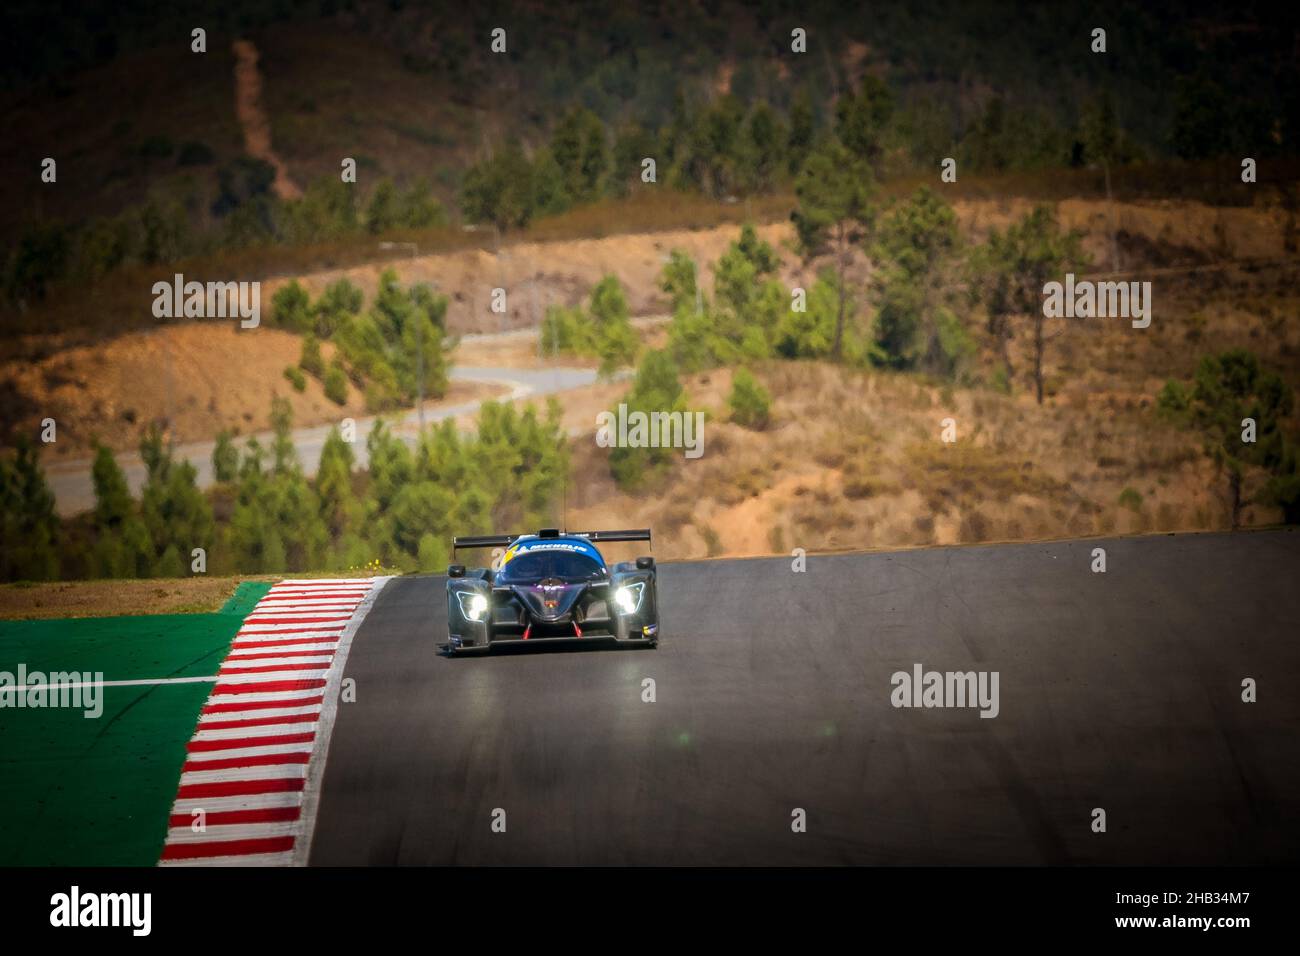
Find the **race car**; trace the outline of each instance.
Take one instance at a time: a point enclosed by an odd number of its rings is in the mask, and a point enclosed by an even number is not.
[[[447,653],[486,652],[493,646],[534,641],[572,641],[601,640],[655,648],[659,635],[656,567],[653,557],[645,556],[609,567],[595,544],[607,542],[652,541],[649,529],[579,532],[544,529],[535,534],[453,537],[453,553],[468,549],[505,549],[491,567],[469,569],[455,562],[447,569],[448,629]]]

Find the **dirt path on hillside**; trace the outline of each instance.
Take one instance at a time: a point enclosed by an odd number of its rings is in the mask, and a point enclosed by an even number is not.
[[[262,82],[258,66],[259,54],[253,42],[241,39],[233,42],[233,51],[236,57],[235,74],[236,112],[244,134],[246,153],[273,166],[276,174],[273,188],[277,196],[283,200],[300,198],[301,190],[290,180],[284,163],[273,150],[269,120],[262,106],[261,98]]]

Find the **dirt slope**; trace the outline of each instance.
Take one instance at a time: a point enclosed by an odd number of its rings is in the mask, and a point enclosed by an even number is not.
[[[211,440],[223,427],[245,434],[269,428],[270,397],[279,395],[290,399],[296,425],[318,424],[366,414],[364,397],[349,383],[347,403],[340,407],[325,397],[321,383],[308,375],[305,392],[295,392],[283,375],[285,367],[298,363],[302,339],[290,333],[268,328],[241,330],[235,322],[212,322],[181,324],[122,336],[96,347],[78,347],[59,352],[38,363],[9,363],[0,367],[0,379],[24,397],[30,433],[35,434],[43,417],[53,417],[58,424],[57,442],[41,447],[47,463],[88,457],[95,438],[117,450],[134,448],[144,427],[157,418],[174,420],[176,441]],[[488,388],[466,383],[453,383],[445,400],[453,403],[488,394]],[[326,342],[322,351],[328,363],[333,348]]]

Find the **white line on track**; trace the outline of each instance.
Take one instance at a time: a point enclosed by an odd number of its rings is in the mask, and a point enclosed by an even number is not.
[[[118,687],[215,682],[219,679],[217,675],[177,678],[162,678],[127,680],[78,682],[62,684],[18,685],[0,687],[0,693],[21,691],[25,692],[96,687]]]

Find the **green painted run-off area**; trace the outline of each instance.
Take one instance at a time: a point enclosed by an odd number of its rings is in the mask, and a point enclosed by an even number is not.
[[[97,717],[84,716],[93,701],[82,698],[80,707],[16,707],[16,693],[0,693],[0,865],[152,865],[158,861],[188,742],[212,685],[211,681],[97,688],[103,712]],[[13,681],[24,664],[30,685],[32,672],[77,672],[90,681],[98,671],[104,681],[214,676],[246,614],[271,586],[265,582],[245,582],[217,613],[27,621],[0,621],[0,672]]]

